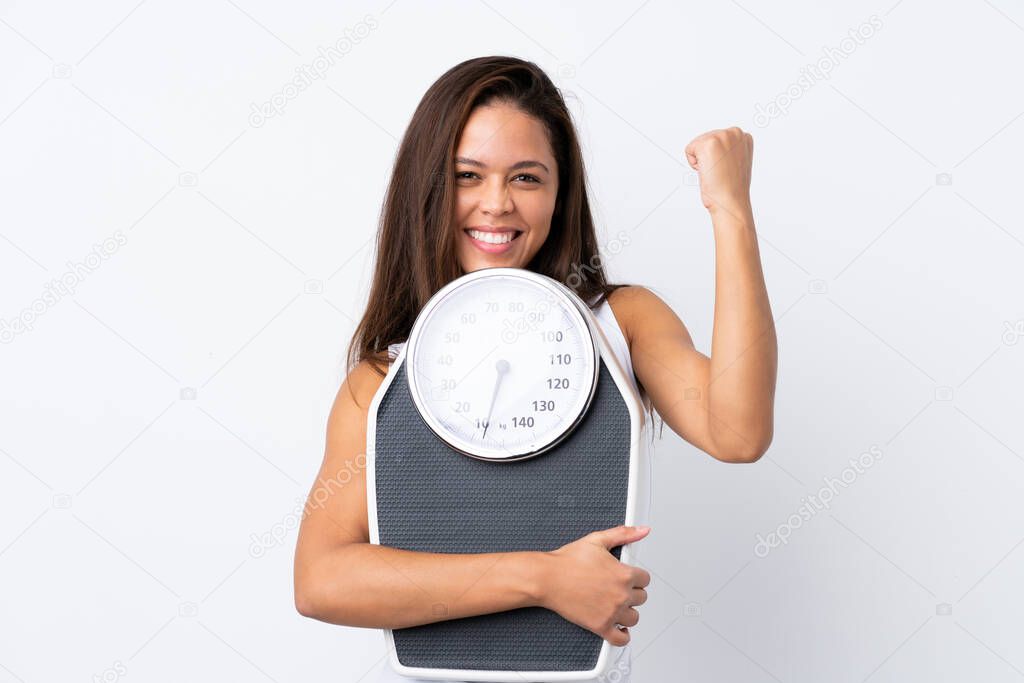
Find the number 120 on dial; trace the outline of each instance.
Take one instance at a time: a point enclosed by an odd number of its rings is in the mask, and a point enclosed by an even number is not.
[[[435,434],[461,453],[482,459],[505,460],[533,457],[555,445],[569,434],[588,409],[596,387],[598,355],[593,334],[578,297],[555,280],[529,271],[509,268],[488,268],[465,275],[438,291],[421,311],[410,333],[407,353],[409,388],[419,413]]]

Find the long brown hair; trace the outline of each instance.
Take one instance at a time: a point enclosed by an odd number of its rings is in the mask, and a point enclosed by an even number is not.
[[[488,56],[467,60],[448,70],[430,86],[415,111],[398,148],[380,219],[376,242],[375,266],[366,310],[353,335],[346,358],[349,371],[361,360],[367,360],[381,376],[386,374],[389,344],[405,341],[420,310],[435,292],[464,273],[455,252],[457,233],[452,224],[455,213],[455,153],[466,122],[476,107],[497,103],[510,105],[544,124],[558,169],[558,190],[549,236],[526,268],[564,283],[594,309],[623,284],[608,284],[603,269],[586,187],[584,164],[575,128],[560,91],[537,64],[510,56]]]

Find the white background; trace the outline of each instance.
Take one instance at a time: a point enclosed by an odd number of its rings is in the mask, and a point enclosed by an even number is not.
[[[0,332],[0,479],[0,681],[371,680],[385,659],[381,632],[327,625],[296,614],[291,569],[297,510],[322,458],[326,417],[343,373],[343,352],[366,298],[376,221],[398,141],[421,95],[446,69],[469,57],[505,53],[534,60],[563,88],[580,130],[602,240],[626,230],[631,244],[606,260],[613,280],[649,285],[674,307],[704,353],[710,352],[714,291],[714,236],[682,149],[704,130],[738,125],[755,135],[753,203],[780,347],[775,440],[756,465],[720,464],[667,430],[657,449],[654,527],[641,553],[654,578],[635,638],[635,681],[1020,681],[1024,674],[1024,430],[1021,425],[1024,360],[1024,235],[1019,154],[1024,147],[1024,10],[1013,2],[736,3],[378,2],[357,3],[149,2],[0,4]],[[256,126],[250,107],[269,100],[324,49],[372,22],[321,77]],[[873,446],[880,456],[805,521],[797,515],[806,500]],[[797,80],[873,15],[881,27],[834,62],[830,79]],[[756,121],[756,111],[794,86],[786,115]],[[756,540],[784,527],[788,542],[758,555]],[[65,277],[75,291],[44,302],[48,286]],[[75,270],[108,237],[115,250]],[[35,304],[30,331],[10,327]]]

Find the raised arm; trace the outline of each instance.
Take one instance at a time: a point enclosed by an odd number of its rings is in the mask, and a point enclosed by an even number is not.
[[[630,287],[614,292],[610,302],[617,317],[622,315],[637,378],[650,394],[654,407],[674,432],[714,457],[725,462],[754,462],[766,451],[772,439],[777,362],[777,340],[760,261],[749,192],[753,143],[750,135],[737,128],[705,132],[685,148],[689,164],[698,171],[703,202],[711,216],[716,244],[714,322],[710,358],[694,348],[690,335],[676,314],[659,297],[643,287]]]

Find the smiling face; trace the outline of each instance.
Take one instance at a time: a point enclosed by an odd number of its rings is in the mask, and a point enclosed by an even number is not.
[[[504,104],[476,107],[470,116],[458,144],[455,161],[457,255],[463,271],[467,273],[487,267],[525,267],[544,243],[550,231],[558,190],[558,171],[546,131],[542,123],[517,109]]]

